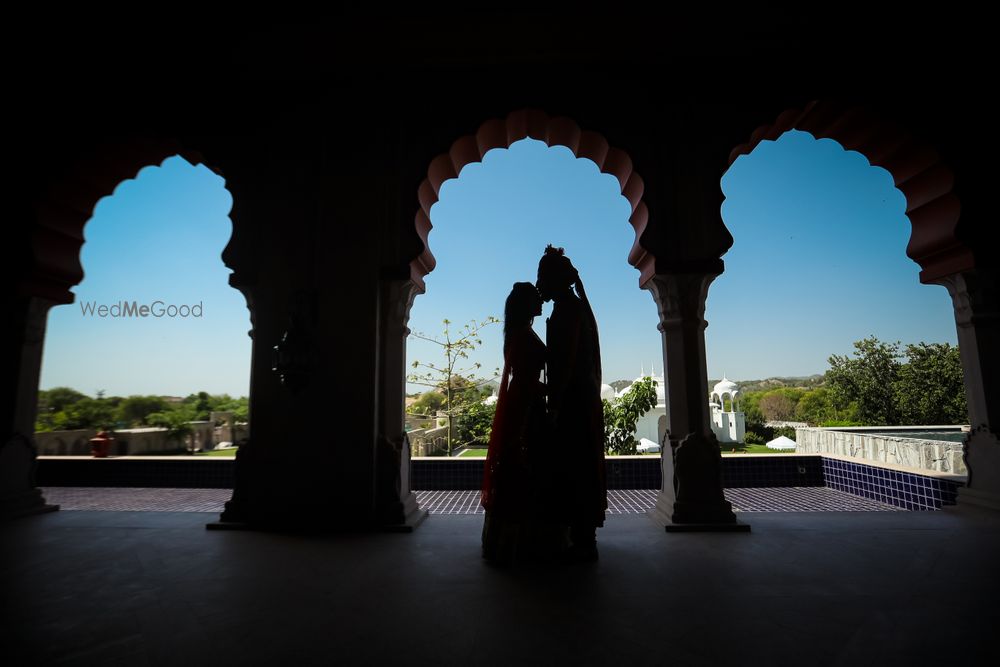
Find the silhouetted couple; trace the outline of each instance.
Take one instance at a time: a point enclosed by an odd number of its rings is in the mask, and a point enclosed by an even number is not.
[[[549,245],[539,263],[536,283],[515,283],[505,305],[504,332],[504,366],[484,474],[481,502],[486,511],[483,533],[483,557],[502,565],[516,561],[557,559],[596,560],[596,528],[603,525],[607,505],[604,469],[603,412],[600,397],[601,367],[597,324],[578,273],[561,249]],[[530,327],[534,317],[541,314],[543,301],[554,301],[544,344]],[[545,381],[539,380],[545,370]]]

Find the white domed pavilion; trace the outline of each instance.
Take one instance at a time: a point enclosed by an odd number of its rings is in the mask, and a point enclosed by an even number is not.
[[[738,398],[739,390],[738,386],[724,375],[723,379],[714,386],[709,398],[713,431],[720,443],[736,443],[743,442],[745,437],[745,413],[738,411]],[[728,396],[729,402],[729,409],[727,412],[725,400]]]
[[[739,386],[724,376],[721,381],[714,386],[709,398],[713,431],[720,443],[736,443],[745,441],[745,416],[743,412],[738,411]],[[665,381],[664,374],[656,374],[654,370],[647,374],[643,369],[633,383],[651,376],[656,383],[657,404],[654,408],[639,418],[634,436],[639,441],[645,439],[662,444],[667,427]],[[611,388],[607,385],[602,385],[601,396],[610,400],[624,395],[630,387],[625,388],[609,398],[606,394],[606,390]],[[724,410],[727,397],[729,401],[729,411]]]

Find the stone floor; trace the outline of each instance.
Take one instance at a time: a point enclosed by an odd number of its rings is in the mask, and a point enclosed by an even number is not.
[[[231,489],[180,489],[69,487],[47,487],[42,490],[48,502],[59,505],[65,510],[130,511],[186,511],[221,512],[224,504],[231,496]],[[725,490],[726,496],[736,511],[752,512],[771,511],[902,511],[896,507],[825,487],[786,488],[742,488]],[[419,504],[434,514],[483,514],[478,491],[417,491]],[[608,514],[645,513],[654,506],[656,490],[608,490]]]
[[[892,665],[997,664],[996,609],[1000,596],[1000,515],[962,507],[936,512],[836,512],[758,513],[746,517],[752,533],[666,533],[642,514],[613,514],[599,532],[600,560],[595,563],[496,570],[479,558],[481,516],[432,514],[413,534],[386,533],[319,536],[204,530],[211,513],[63,511],[16,520],[0,526],[0,657],[5,665],[459,665],[796,665]]]

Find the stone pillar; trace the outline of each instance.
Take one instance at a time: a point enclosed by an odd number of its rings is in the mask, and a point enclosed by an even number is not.
[[[684,274],[655,274],[642,286],[651,292],[658,308],[663,346],[664,373],[667,410],[667,429],[661,455],[663,480],[651,517],[668,530],[717,529],[747,528],[746,524],[738,524],[729,502],[724,499],[721,472],[721,453],[717,439],[711,429],[708,401],[708,386],[704,331],[707,326],[704,311],[709,285],[720,271]]]
[[[10,518],[57,510],[59,506],[47,505],[41,492],[35,485],[36,451],[33,435],[37,409],[37,397],[48,309],[56,303],[42,298],[21,296],[10,299],[8,315],[8,330],[14,337],[6,349],[9,357],[5,359],[2,380],[6,384],[4,394],[12,398],[3,408],[3,440],[0,444],[0,519]]]
[[[1000,428],[1000,293],[998,289],[997,272],[991,269],[975,269],[934,280],[948,289],[953,300],[957,329],[957,334],[963,366],[970,422],[972,430],[965,444],[965,459],[969,472],[968,486],[959,491],[958,505],[974,505],[1000,510],[1000,440],[997,435]]]
[[[251,377],[250,409],[253,429],[250,441],[237,455],[235,492],[216,528],[251,527],[324,531],[361,530],[406,526],[408,515],[418,511],[400,471],[404,464],[401,414],[390,414],[392,404],[402,407],[405,317],[411,298],[405,285],[387,285],[380,269],[382,247],[391,238],[382,219],[388,212],[373,203],[386,201],[386,180],[371,176],[392,162],[369,142],[377,133],[358,130],[343,140],[337,135],[338,159],[331,159],[319,129],[320,117],[300,116],[292,126],[254,145],[254,153],[225,170],[234,193],[234,236],[223,256],[252,307],[254,348]]]
[[[407,326],[413,301],[420,290],[411,279],[381,279],[380,284],[380,334],[378,392],[378,432],[376,454],[376,468],[377,476],[376,503],[377,513],[385,527],[411,530],[427,516],[427,511],[420,508],[410,486],[410,444],[406,436],[404,423],[406,339],[410,332]]]

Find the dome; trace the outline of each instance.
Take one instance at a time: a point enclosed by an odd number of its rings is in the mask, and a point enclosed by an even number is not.
[[[488,406],[496,404],[498,400],[498,395],[491,395],[483,400],[483,403]]]
[[[728,394],[731,396],[735,395],[738,391],[738,386],[724,376],[722,380],[714,386],[712,393],[720,397],[720,400],[723,394]]]
[[[616,394],[614,388],[607,384],[602,384],[600,390],[600,396],[602,400],[613,400],[616,398]]]

